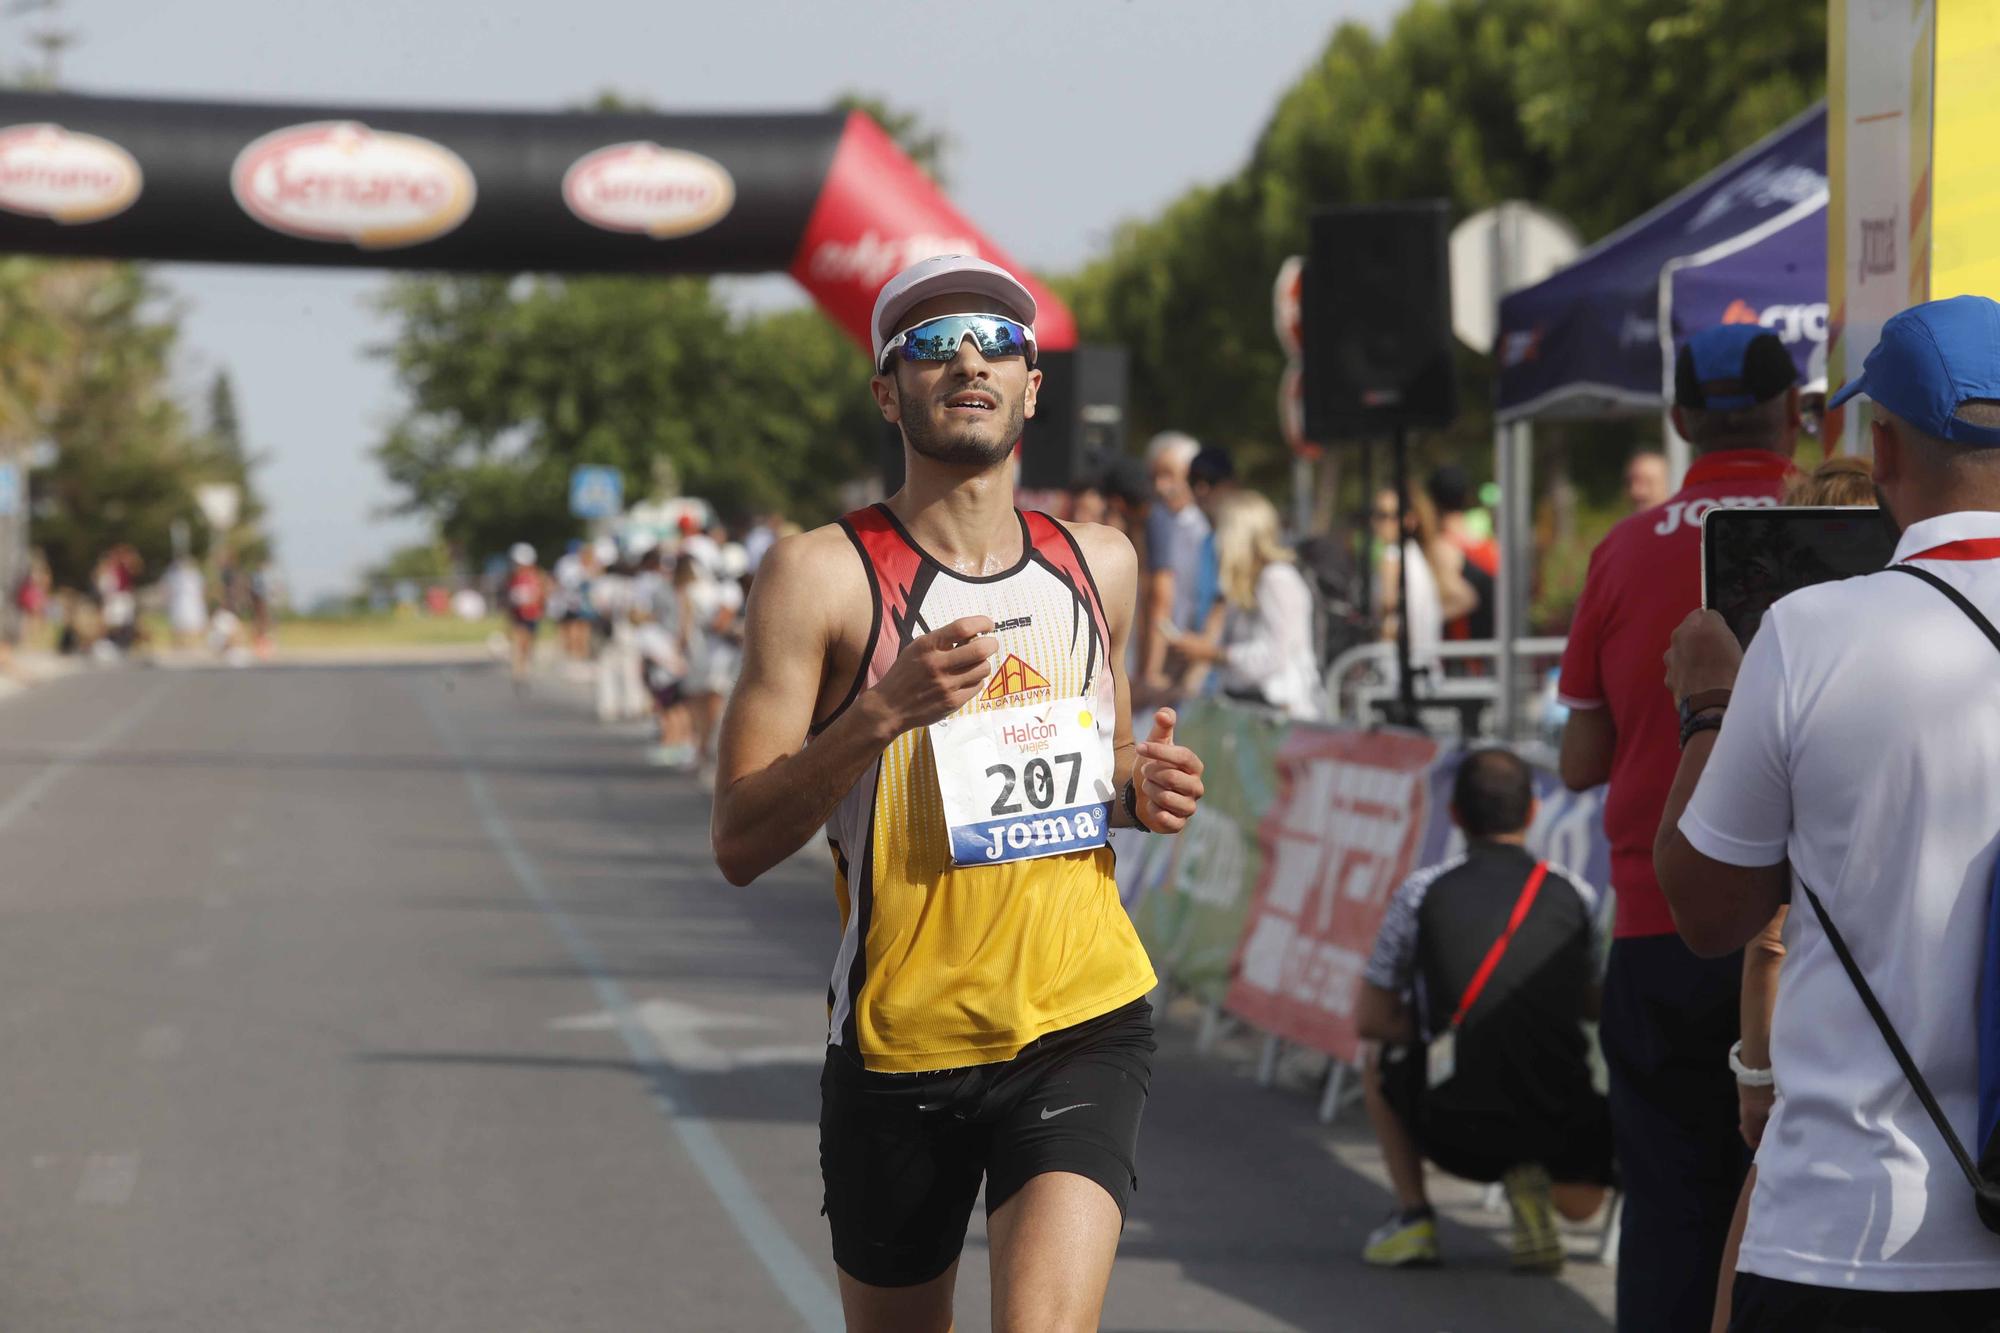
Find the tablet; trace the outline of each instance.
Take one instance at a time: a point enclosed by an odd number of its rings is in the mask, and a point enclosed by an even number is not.
[[[1719,613],[1746,647],[1770,606],[1778,599],[1805,586],[1882,570],[1891,561],[1898,536],[1884,512],[1872,507],[1718,508],[1702,515],[1702,605]]]

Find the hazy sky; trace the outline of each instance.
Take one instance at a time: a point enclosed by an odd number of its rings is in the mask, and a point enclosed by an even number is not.
[[[1344,16],[1379,24],[1401,0],[1029,0],[981,7],[854,0],[558,0],[324,0],[310,4],[259,0],[67,0],[59,22],[78,35],[61,68],[64,86],[85,93],[555,109],[612,88],[666,109],[813,110],[847,89],[875,93],[949,133],[951,194],[973,221],[1028,265],[1062,271],[1095,254],[1119,219],[1149,213],[1191,183],[1220,178],[1240,163],[1274,103]],[[376,517],[391,495],[368,453],[399,404],[388,370],[365,354],[395,332],[368,308],[383,279],[369,274],[178,265],[158,270],[185,305],[188,354],[180,378],[192,397],[219,367],[236,379],[248,440],[272,459],[261,475],[283,564],[299,600],[348,586],[363,565],[422,532],[417,522]],[[38,17],[0,21],[0,46],[15,64]],[[763,305],[788,299],[789,279],[747,281],[738,299]]]

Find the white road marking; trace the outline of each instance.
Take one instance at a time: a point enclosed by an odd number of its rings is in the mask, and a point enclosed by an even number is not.
[[[61,755],[4,801],[0,801],[0,831],[4,831],[45,796],[54,785],[74,767],[93,758],[125,735],[161,698],[170,686],[167,681],[155,684],[122,712],[77,746],[63,749]]]
[[[170,1060],[180,1055],[185,1046],[186,1035],[183,1029],[175,1025],[165,1024],[148,1028],[142,1035],[139,1042],[140,1055],[148,1060],[161,1061]]]
[[[817,1262],[808,1258],[759,1197],[712,1123],[696,1109],[677,1070],[669,1063],[652,1033],[632,1016],[635,1007],[596,946],[564,908],[514,836],[483,772],[478,768],[436,691],[422,692],[420,703],[448,752],[459,761],[474,811],[487,835],[525,895],[539,908],[593,989],[631,1057],[647,1077],[653,1101],[724,1212],[783,1297],[813,1333],[843,1333],[845,1325],[838,1296]]]
[[[624,1015],[605,1011],[551,1021],[552,1031],[615,1031],[627,1020],[636,1022],[647,1031],[667,1062],[684,1071],[714,1073],[750,1066],[793,1063],[816,1065],[825,1060],[825,1044],[722,1046],[711,1043],[703,1033],[712,1029],[751,1029],[771,1026],[768,1020],[753,1016],[726,1013],[657,997],[642,1001]]]
[[[85,1160],[75,1199],[75,1203],[121,1206],[129,1201],[136,1187],[140,1155],[136,1152],[89,1155]]]

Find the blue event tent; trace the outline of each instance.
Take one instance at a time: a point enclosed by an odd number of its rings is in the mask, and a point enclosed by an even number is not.
[[[1678,345],[1694,330],[1719,322],[1760,322],[1780,333],[1808,381],[1823,372],[1827,318],[1827,117],[1823,102],[1588,249],[1547,279],[1503,296],[1500,302],[1495,476],[1503,482],[1498,526],[1503,550],[1497,616],[1501,735],[1517,736],[1522,703],[1518,657],[1525,618],[1531,523],[1532,424],[1536,419],[1664,414]],[[1672,473],[1678,478],[1686,463],[1686,445],[1662,422]]]
[[[1824,345],[1827,315],[1826,236],[1826,112],[1820,103],[1687,188],[1594,245],[1547,280],[1504,296],[1500,305],[1498,415],[1503,419],[1641,414],[1663,409],[1677,343],[1691,331],[1718,322],[1763,322],[1781,333],[1804,372],[1815,343]]]

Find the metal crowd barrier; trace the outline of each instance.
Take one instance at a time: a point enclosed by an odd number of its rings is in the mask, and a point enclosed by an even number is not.
[[[1434,677],[1426,670],[1419,670],[1416,691],[1418,708],[1429,722],[1434,717],[1454,719],[1453,726],[1436,728],[1442,734],[1465,740],[1493,737],[1497,730],[1491,720],[1499,714],[1500,680],[1497,668],[1502,645],[1496,640],[1467,640],[1442,643],[1437,654],[1443,663],[1481,663],[1486,673]],[[1338,656],[1327,669],[1325,683],[1328,717],[1338,721],[1358,725],[1379,724],[1396,701],[1394,643],[1383,642],[1360,645]],[[1519,639],[1513,645],[1515,660],[1544,659],[1552,665],[1560,659],[1567,639],[1553,636]],[[1530,699],[1520,713],[1530,733],[1541,724],[1542,710]]]

